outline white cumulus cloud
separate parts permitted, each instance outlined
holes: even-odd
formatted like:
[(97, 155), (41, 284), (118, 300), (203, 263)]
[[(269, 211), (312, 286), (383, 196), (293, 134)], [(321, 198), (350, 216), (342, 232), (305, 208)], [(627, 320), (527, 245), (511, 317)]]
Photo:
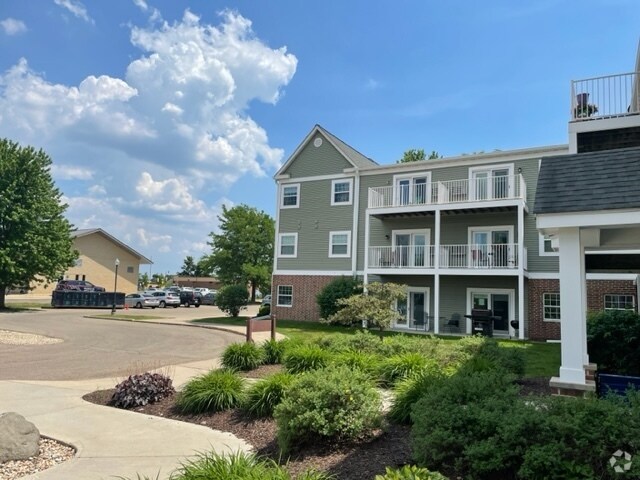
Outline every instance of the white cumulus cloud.
[(93, 24), (94, 20), (89, 16), (86, 8), (80, 1), (76, 0), (54, 0), (55, 4), (65, 9), (71, 13), (76, 17), (81, 19), (89, 23)]
[(13, 36), (27, 31), (27, 27), (23, 21), (9, 17), (0, 21), (0, 26), (6, 35)]
[(90, 169), (76, 166), (66, 165), (53, 164), (51, 167), (51, 172), (56, 179), (65, 180), (89, 180), (93, 178), (94, 172)]

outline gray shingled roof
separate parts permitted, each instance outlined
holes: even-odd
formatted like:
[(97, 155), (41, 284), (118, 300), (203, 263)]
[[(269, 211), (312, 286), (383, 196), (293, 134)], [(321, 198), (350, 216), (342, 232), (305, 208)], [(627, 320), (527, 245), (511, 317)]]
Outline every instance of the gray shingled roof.
[(534, 214), (541, 214), (636, 208), (640, 208), (640, 147), (620, 149), (544, 158), (539, 172), (534, 210)]
[(367, 167), (379, 165), (376, 162), (362, 154), (319, 125), (316, 126), (321, 130), (323, 134), (330, 138), (338, 147), (344, 155), (348, 156), (348, 158), (353, 164), (359, 168), (363, 167)]

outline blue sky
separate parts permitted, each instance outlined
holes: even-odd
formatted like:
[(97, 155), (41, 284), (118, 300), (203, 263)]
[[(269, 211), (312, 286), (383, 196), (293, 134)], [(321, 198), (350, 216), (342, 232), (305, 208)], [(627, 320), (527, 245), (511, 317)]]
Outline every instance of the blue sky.
[(570, 80), (632, 71), (640, 32), (640, 4), (637, 0), (529, 1), (392, 1), (328, 0), (321, 2), (286, 1), (148, 0), (3, 0), (0, 4), (0, 136), (45, 149), (53, 159), (53, 174), (69, 205), (68, 217), (79, 228), (101, 227), (153, 260), (152, 272), (175, 272), (188, 254), (198, 258), (209, 251), (207, 234), (216, 228), (221, 205), (250, 204), (275, 216), (275, 188), (272, 176), (316, 122), (379, 163), (392, 163), (408, 148), (434, 149), (445, 155), (566, 143)]

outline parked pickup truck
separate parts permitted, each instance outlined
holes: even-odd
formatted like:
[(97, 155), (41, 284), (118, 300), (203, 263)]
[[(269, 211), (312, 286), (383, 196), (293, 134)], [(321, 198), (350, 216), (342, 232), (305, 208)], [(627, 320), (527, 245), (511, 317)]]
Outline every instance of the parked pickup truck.
[(185, 305), (183, 306), (189, 307), (193, 304), (197, 309), (201, 304), (201, 296), (197, 293), (191, 290), (187, 291), (180, 291), (180, 305)]

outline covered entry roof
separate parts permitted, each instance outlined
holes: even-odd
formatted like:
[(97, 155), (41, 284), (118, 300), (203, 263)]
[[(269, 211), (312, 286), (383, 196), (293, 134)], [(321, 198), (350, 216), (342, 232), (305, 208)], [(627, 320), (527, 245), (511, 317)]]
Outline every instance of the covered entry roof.
[(539, 173), (535, 203), (533, 211), (536, 214), (544, 214), (629, 209), (640, 208), (640, 147), (629, 148), (543, 158)]

